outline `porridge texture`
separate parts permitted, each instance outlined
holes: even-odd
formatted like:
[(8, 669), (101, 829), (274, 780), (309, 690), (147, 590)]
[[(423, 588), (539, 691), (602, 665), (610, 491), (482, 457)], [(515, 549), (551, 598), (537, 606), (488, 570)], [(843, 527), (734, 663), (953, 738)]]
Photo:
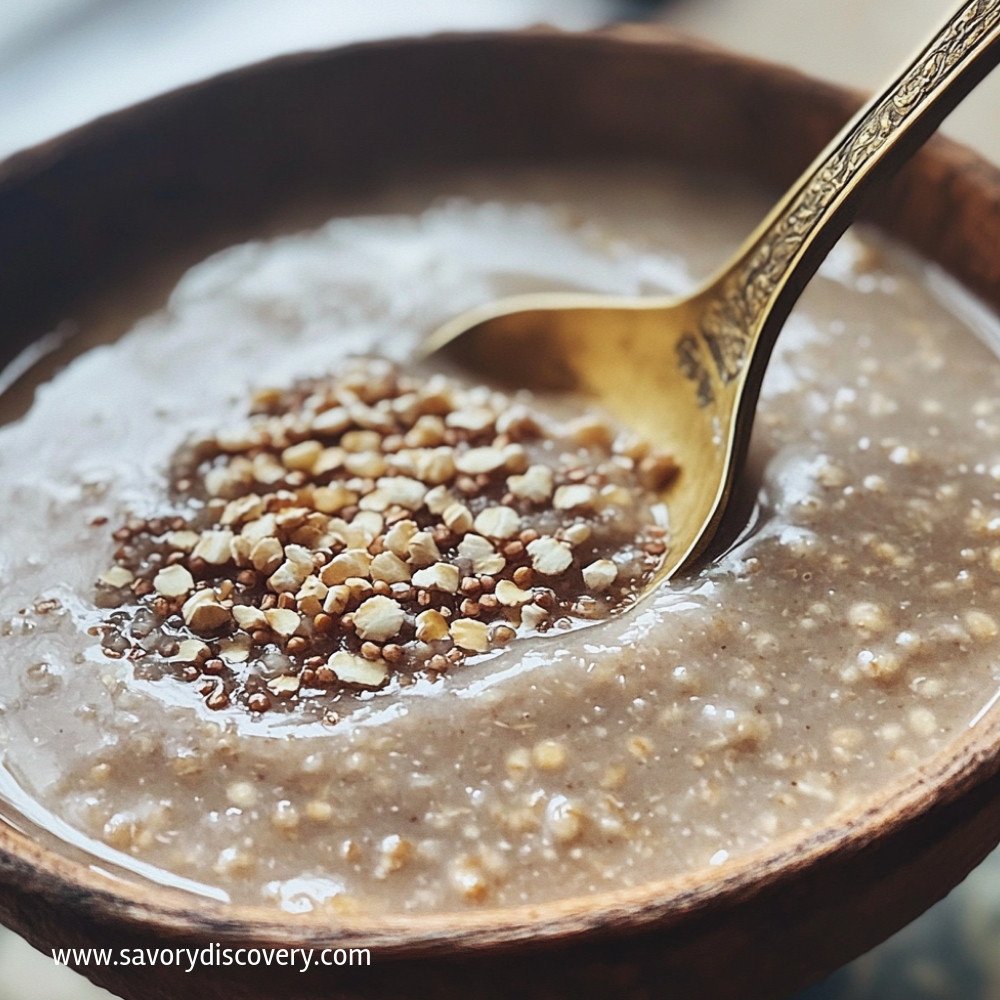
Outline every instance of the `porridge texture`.
[[(830, 258), (783, 333), (764, 388), (735, 540), (720, 559), (628, 610), (629, 596), (670, 534), (653, 491), (670, 471), (666, 458), (646, 468), (619, 431), (549, 404), (462, 386), (438, 413), (410, 413), (379, 440), (339, 423), (345, 387), (394, 399), (447, 386), (407, 361), (419, 334), (464, 307), (513, 291), (572, 287), (630, 294), (682, 291), (721, 259), (762, 210), (757, 199), (713, 183), (649, 176), (632, 172), (455, 180), (451, 199), (387, 197), (367, 215), (224, 252), (190, 271), (163, 310), (114, 343), (88, 350), (39, 388), (29, 413), (0, 429), (0, 646), (4, 808), (9, 816), (126, 877), (153, 879), (217, 898), (339, 914), (424, 912), (516, 905), (628, 887), (728, 861), (813, 826), (919, 768), (992, 708), (1000, 680), (1000, 379), (994, 321), (941, 275), (875, 235), (848, 235)], [(283, 414), (310, 414), (311, 430), (263, 442), (252, 436)], [(422, 466), (440, 446), (458, 468), (440, 483)], [(525, 413), (544, 429), (521, 439), (513, 428)], [(422, 531), (431, 543), (415, 560), (409, 544)], [(613, 517), (596, 497), (621, 490)], [(247, 539), (245, 525), (265, 519), (263, 532)]]

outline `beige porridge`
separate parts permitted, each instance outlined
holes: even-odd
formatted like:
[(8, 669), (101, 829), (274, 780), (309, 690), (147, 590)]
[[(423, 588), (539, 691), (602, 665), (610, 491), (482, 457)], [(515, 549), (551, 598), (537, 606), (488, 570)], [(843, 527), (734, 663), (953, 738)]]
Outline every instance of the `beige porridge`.
[[(0, 429), (2, 678), (0, 723), (8, 814), (88, 851), (100, 863), (221, 899), (269, 903), (290, 911), (417, 912), (518, 904), (612, 889), (727, 861), (825, 818), (916, 768), (989, 710), (1000, 684), (1000, 370), (988, 342), (996, 324), (945, 278), (875, 236), (850, 236), (836, 249), (784, 332), (766, 382), (745, 489), (744, 526), (726, 555), (635, 608), (627, 605), (670, 534), (653, 491), (671, 472), (667, 457), (574, 410), (434, 379), (406, 361), (419, 334), (463, 307), (517, 290), (567, 286), (632, 294), (682, 290), (722, 258), (763, 207), (742, 193), (635, 171), (453, 184), (457, 197), (330, 223), (315, 231), (232, 249), (191, 270), (163, 309), (116, 343), (87, 351), (39, 390), (30, 413)], [(381, 429), (329, 416), (382, 378), (393, 384), (362, 404), (406, 415)], [(525, 438), (514, 429), (526, 412), (538, 426)], [(385, 355), (397, 368), (349, 357)]]

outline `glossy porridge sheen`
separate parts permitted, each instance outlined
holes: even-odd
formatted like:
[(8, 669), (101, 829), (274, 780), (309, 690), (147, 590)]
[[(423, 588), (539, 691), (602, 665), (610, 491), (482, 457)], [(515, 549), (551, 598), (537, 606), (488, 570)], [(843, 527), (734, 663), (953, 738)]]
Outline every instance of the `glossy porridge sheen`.
[(1000, 565), (1000, 369), (992, 352), (995, 322), (941, 275), (875, 235), (849, 235), (833, 253), (783, 333), (766, 380), (744, 490), (746, 524), (724, 556), (629, 612), (580, 627), (529, 635), (407, 684), (351, 688), (334, 718), (308, 710), (251, 711), (238, 699), (207, 704), (203, 687), (107, 653), (99, 627), (110, 613), (95, 583), (115, 561), (115, 526), (176, 513), (168, 484), (178, 447), (243, 418), (253, 391), (337, 372), (351, 355), (380, 353), (409, 370), (408, 355), (421, 334), (464, 307), (513, 291), (572, 287), (630, 294), (682, 291), (720, 260), (762, 212), (757, 199), (717, 185), (646, 175), (638, 169), (568, 177), (531, 173), (493, 181), (455, 180), (452, 198), (387, 198), (368, 216), (335, 220), (317, 230), (230, 249), (191, 270), (162, 309), (115, 343), (86, 351), (39, 389), (30, 412), (0, 430), (2, 734), (8, 813), (117, 869), (217, 898), (272, 904), (290, 911), (425, 912), (535, 902), (626, 887), (734, 859), (785, 834), (810, 828), (915, 769), (983, 715), (998, 689)]

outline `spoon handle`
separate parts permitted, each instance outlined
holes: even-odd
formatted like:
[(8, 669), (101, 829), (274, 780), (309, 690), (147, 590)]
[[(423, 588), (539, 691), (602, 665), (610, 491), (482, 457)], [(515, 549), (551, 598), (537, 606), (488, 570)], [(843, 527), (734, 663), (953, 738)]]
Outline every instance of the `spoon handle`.
[(860, 200), (876, 182), (893, 173), (937, 128), (947, 115), (1000, 60), (1000, 0), (967, 0), (881, 94), (872, 99), (814, 161), (748, 240), (735, 259), (703, 292), (704, 308), (697, 322), (719, 395), (732, 406), (738, 449), (745, 448), (761, 379), (775, 338), (797, 297), (858, 210)]

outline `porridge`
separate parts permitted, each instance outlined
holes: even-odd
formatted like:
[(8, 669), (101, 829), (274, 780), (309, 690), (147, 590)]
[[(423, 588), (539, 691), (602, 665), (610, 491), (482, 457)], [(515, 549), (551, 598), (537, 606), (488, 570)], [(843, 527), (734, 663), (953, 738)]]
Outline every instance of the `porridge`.
[(738, 858), (784, 834), (807, 829), (910, 773), (991, 710), (1000, 684), (1000, 370), (991, 349), (997, 325), (947, 279), (876, 235), (849, 235), (833, 253), (782, 334), (763, 391), (735, 540), (718, 560), (631, 606), (669, 541), (669, 516), (657, 492), (674, 472), (670, 457), (571, 402), (508, 395), (416, 368), (407, 360), (420, 335), (465, 307), (516, 291), (572, 287), (635, 295), (682, 291), (721, 259), (764, 208), (746, 193), (635, 170), (566, 178), (534, 173), (491, 182), (455, 181), (456, 197), (332, 222), (317, 230), (231, 249), (192, 269), (161, 310), (114, 343), (86, 351), (39, 389), (29, 413), (1, 429), (0, 739), (5, 813), (126, 877), (152, 879), (215, 898), (342, 914), (424, 912), (530, 903), (630, 886)]

